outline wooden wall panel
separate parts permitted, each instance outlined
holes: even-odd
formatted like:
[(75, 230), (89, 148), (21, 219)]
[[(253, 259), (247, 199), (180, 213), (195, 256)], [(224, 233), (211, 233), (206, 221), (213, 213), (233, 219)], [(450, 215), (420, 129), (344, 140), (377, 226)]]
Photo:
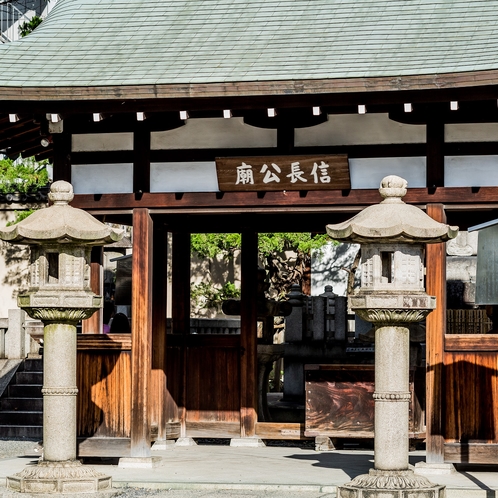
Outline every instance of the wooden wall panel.
[(130, 352), (113, 351), (109, 352), (98, 352), (78, 351), (77, 358), (77, 381), (79, 391), (77, 405), (78, 420), (77, 425), (78, 437), (130, 437), (131, 389), (131, 356)]
[(168, 344), (167, 346), (166, 367), (167, 389), (165, 397), (165, 410), (164, 417), (168, 423), (172, 423), (179, 422), (181, 413), (181, 403), (183, 391), (183, 374), (182, 367), (183, 363), (182, 359), (183, 355), (182, 348), (178, 345), (172, 345), (170, 340), (173, 336), (169, 335), (167, 339)]
[(166, 318), (167, 278), (167, 234), (156, 221), (153, 232), (153, 263), (154, 267), (153, 280), (152, 333), (152, 354), (149, 399), (149, 419), (153, 433), (157, 433), (157, 439), (161, 441), (166, 440), (166, 407), (167, 397), (166, 356), (166, 346), (167, 324)]
[(187, 387), (186, 392), (187, 422), (240, 422), (240, 401), (239, 388), (240, 384), (239, 369), (239, 347), (230, 347), (232, 348), (200, 346), (202, 347), (189, 347), (187, 355)]
[(498, 368), (498, 359), (496, 353), (455, 353), (447, 354), (444, 369), (444, 401), (442, 413), (443, 427), (443, 432), (446, 442), (498, 442), (498, 384), (497, 380)]

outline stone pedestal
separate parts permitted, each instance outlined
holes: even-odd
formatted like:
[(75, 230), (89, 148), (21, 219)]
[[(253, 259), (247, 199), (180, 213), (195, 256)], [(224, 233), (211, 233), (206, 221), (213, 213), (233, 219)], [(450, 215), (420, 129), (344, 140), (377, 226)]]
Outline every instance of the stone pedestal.
[(423, 476), (415, 475), (412, 470), (394, 471), (387, 471), (371, 469), (368, 474), (358, 476), (349, 483), (337, 488), (337, 494), (338, 498), (445, 498), (445, 486), (435, 485)]
[[(27, 468), (17, 474), (7, 477), (7, 488), (14, 491), (30, 493), (94, 493), (112, 488), (111, 477), (102, 474), (76, 460), (76, 412), (77, 406), (76, 363), (77, 341), (75, 323), (67, 323), (47, 323), (44, 328), (44, 378), (42, 391), (43, 397), (43, 456), (36, 466)], [(59, 320), (63, 320), (65, 312), (51, 310), (48, 314), (53, 319), (57, 314)], [(82, 318), (92, 313), (93, 309), (79, 310)], [(37, 311), (38, 318), (47, 320), (47, 313)], [(76, 311), (72, 309), (70, 313), (72, 317)]]
[[(122, 233), (100, 222), (84, 211), (72, 208), (68, 204), (74, 197), (72, 185), (64, 181), (53, 182), (48, 196), (53, 205), (35, 212), (17, 224), (0, 229), (0, 240), (31, 245), (30, 286), (28, 291), (18, 297), (18, 305), (33, 318), (43, 321), (44, 327), (44, 339), (43, 432), (43, 457), (37, 466), (27, 468), (18, 474), (7, 478), (7, 487), (12, 490), (33, 493), (90, 493), (111, 488), (111, 479), (76, 461), (76, 421), (77, 413), (76, 356), (77, 352), (76, 325), (79, 321), (89, 318), (102, 305), (102, 297), (94, 294), (90, 286), (91, 247), (120, 240)], [(22, 344), (18, 348), (22, 353)]]
[(445, 498), (444, 486), (435, 485), (425, 477), (415, 474), (409, 467), (409, 404), (411, 395), (409, 389), (409, 328), (405, 324), (422, 319), (431, 309), (429, 301), (426, 309), (405, 310), (384, 308), (378, 309), (356, 308), (356, 312), (361, 318), (378, 322), (375, 333), (375, 391), (373, 396), (375, 401), (375, 416), (374, 467), (368, 474), (358, 476), (346, 485), (338, 487), (338, 498)]
[(83, 466), (80, 461), (72, 461), (58, 462), (40, 461), (37, 466), (32, 467), (28, 467), (19, 473), (6, 478), (7, 488), (13, 491), (36, 494), (55, 493), (94, 493), (100, 491), (110, 490), (112, 486), (111, 477), (102, 474), (87, 466)]
[(429, 498), (444, 497), (444, 487), (434, 485), (423, 476), (415, 475), (408, 465), (409, 443), (408, 437), (409, 421), (409, 324), (422, 321), (436, 306), (435, 298), (426, 294), (424, 286), (424, 252), (426, 243), (441, 243), (457, 236), (458, 229), (435, 221), (421, 210), (402, 201), (407, 192), (407, 181), (392, 174), (382, 180), (379, 191), (383, 199), (381, 203), (366, 208), (351, 219), (340, 224), (327, 226), (327, 233), (335, 240), (346, 242), (357, 242), (361, 244), (361, 281), (359, 290), (350, 296), (350, 306), (360, 318), (375, 325), (375, 449), (374, 468), (366, 475), (357, 476), (351, 483), (338, 487), (338, 497), (343, 498)]

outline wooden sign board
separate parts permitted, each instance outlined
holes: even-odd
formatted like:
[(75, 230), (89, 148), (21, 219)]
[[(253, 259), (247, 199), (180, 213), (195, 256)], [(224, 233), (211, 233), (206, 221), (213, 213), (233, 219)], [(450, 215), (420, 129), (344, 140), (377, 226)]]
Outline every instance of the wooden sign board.
[(216, 158), (216, 165), (219, 187), (220, 191), (226, 192), (235, 191), (276, 191), (299, 190), (339, 190), (351, 188), (348, 159), (346, 155), (328, 155), (324, 156), (276, 156)]

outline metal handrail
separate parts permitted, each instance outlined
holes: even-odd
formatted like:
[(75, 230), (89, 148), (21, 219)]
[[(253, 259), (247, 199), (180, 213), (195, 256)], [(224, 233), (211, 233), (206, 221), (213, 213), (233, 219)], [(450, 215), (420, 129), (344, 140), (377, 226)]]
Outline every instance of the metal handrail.
[(20, 39), (19, 31), (19, 27), (22, 22), (29, 22), (30, 18), (12, 3), (7, 1), (8, 2), (0, 2), (0, 42), (5, 43), (14, 41)]

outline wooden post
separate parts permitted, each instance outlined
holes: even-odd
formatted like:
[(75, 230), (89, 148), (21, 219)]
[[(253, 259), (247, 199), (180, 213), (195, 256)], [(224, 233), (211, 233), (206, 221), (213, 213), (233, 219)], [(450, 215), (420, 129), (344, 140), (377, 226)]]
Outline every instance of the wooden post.
[[(92, 292), (103, 297), (103, 269), (102, 265), (103, 257), (103, 246), (92, 247), (90, 269), (90, 285)], [(103, 311), (101, 307), (89, 318), (82, 321), (82, 333), (102, 333), (102, 325)]]
[(445, 124), (439, 119), (435, 118), (427, 122), (426, 129), (427, 152), (426, 177), (426, 186), (431, 190), (435, 189), (438, 187), (444, 187), (444, 142)]
[(145, 123), (138, 123), (134, 135), (134, 150), (133, 173), (133, 189), (136, 196), (140, 199), (143, 193), (150, 192), (150, 151), (151, 135), (149, 130), (145, 127)]
[(152, 221), (147, 208), (134, 208), (133, 213), (133, 244), (132, 267), (132, 343), (131, 364), (132, 368), (131, 391), (132, 398), (131, 415), (131, 457), (150, 457), (150, 426), (148, 412), (148, 394), (152, 352), (151, 348), (152, 336)]
[(53, 141), (54, 157), (53, 162), (53, 173), (54, 181), (63, 180), (71, 183), (71, 159), (72, 137), (70, 134), (64, 133), (62, 134), (53, 134)]
[[(426, 290), (429, 295), (436, 297), (436, 309), (429, 314), (426, 320), (426, 361), (427, 365), (426, 378), (426, 459), (427, 463), (444, 463), (444, 437), (442, 431), (442, 405), (443, 401), (442, 382), (444, 355), (444, 337), (446, 330), (446, 243), (438, 244), (428, 244), (426, 251)], [(438, 222), (445, 222), (446, 218), (443, 204), (427, 204), (427, 214)]]
[(181, 334), (183, 339), (182, 342), (181, 356), (179, 377), (174, 379), (174, 382), (179, 382), (181, 386), (180, 392), (182, 393), (178, 403), (179, 416), (181, 425), (180, 432), (180, 437), (187, 437), (186, 431), (187, 399), (186, 385), (187, 381), (187, 337), (190, 331), (190, 233), (186, 232), (173, 233), (172, 246), (172, 330), (173, 334)]
[(166, 377), (166, 356), (167, 322), (166, 311), (167, 289), (167, 233), (162, 226), (158, 226), (158, 222), (154, 222), (153, 237), (153, 260), (154, 272), (153, 276), (152, 315), (152, 357), (151, 384), (149, 400), (151, 425), (157, 426), (157, 441), (166, 441), (166, 416), (165, 407), (167, 390)]
[(241, 403), (240, 413), (241, 437), (254, 437), (256, 432), (257, 409), (257, 305), (256, 307), (258, 252), (258, 235), (253, 231), (245, 230), (242, 234), (241, 263), (241, 353), (240, 369), (241, 389), (240, 397)]

